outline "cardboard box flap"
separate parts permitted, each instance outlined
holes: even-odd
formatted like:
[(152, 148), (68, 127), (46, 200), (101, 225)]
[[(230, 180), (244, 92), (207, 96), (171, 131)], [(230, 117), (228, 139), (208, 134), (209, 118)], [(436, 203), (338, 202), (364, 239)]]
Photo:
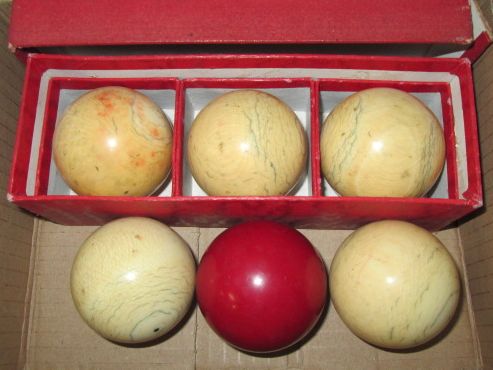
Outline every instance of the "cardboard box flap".
[(111, 0), (87, 1), (41, 0), (15, 0), (13, 5), (9, 41), (13, 48), (100, 45), (175, 44), (363, 44), (371, 43), (456, 44), (469, 44), (473, 39), (470, 0), (416, 0), (412, 1), (374, 0), (321, 1), (317, 0), (272, 0), (268, 2), (252, 0), (242, 0), (234, 2), (223, 0), (193, 1), (151, 0), (115, 2)]

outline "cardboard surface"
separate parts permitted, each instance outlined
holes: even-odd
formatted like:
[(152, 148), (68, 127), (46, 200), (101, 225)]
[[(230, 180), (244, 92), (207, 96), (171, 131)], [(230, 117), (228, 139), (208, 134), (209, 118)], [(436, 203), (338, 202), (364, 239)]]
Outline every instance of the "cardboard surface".
[[(10, 369), (15, 368), (21, 351), (21, 337), (24, 320), (25, 299), (29, 270), (31, 243), (33, 232), (33, 218), (8, 202), (5, 196), (6, 192), (9, 169), (11, 165), (12, 152), (24, 74), (24, 68), (6, 48), (2, 47), (0, 51), (0, 191), (0, 253), (0, 369)], [(0, 1), (0, 45), (6, 45), (6, 31), (10, 9), (10, 4)]]
[(267, 2), (252, 0), (243, 0), (232, 3), (227, 0), (210, 0), (206, 2), (198, 0), (172, 1), (151, 0), (119, 2), (117, 6), (113, 0), (100, 0), (96, 2), (53, 0), (15, 0), (13, 10), (10, 43), (16, 47), (83, 45), (190, 44), (249, 44), (352, 43), (421, 43), (468, 44), (472, 38), (471, 10), (468, 0), (425, 0), (403, 1), (385, 0), (369, 1), (353, 0), (339, 1), (299, 0), (272, 0)]
[(484, 188), (484, 196), (485, 208), (477, 212), (471, 220), (460, 227), (460, 232), (464, 249), (465, 259), (470, 283), (472, 300), (475, 309), (476, 323), (482, 350), (483, 359), (486, 368), (493, 367), (493, 214), (492, 210), (493, 200), (493, 72), (492, 68), (493, 62), (493, 47), (490, 47), (477, 63), (474, 68), (479, 124), (480, 143), (481, 147)]
[(484, 19), (486, 24), (488, 25), (490, 30), (492, 30), (493, 28), (493, 3), (489, 0), (474, 0), (480, 9), (481, 11), (481, 15)]
[[(465, 295), (461, 307), (453, 326), (439, 342), (430, 347), (414, 353), (393, 353), (374, 348), (355, 337), (342, 323), (333, 307), (329, 306), (326, 316), (316, 332), (300, 349), (275, 357), (259, 357), (242, 353), (225, 344), (207, 325), (198, 308), (193, 311), (186, 322), (174, 336), (153, 346), (141, 348), (130, 348), (111, 343), (101, 338), (83, 323), (72, 302), (69, 286), (69, 277), (72, 261), (80, 244), (96, 228), (92, 227), (69, 227), (41, 221), (39, 225), (36, 249), (34, 281), (27, 352), (27, 369), (56, 369), (60, 368), (83, 369), (152, 369), (165, 367), (169, 369), (227, 369), (231, 368), (270, 369), (298, 368), (303, 369), (385, 369), (398, 367), (402, 369), (430, 368), (437, 369), (476, 369), (479, 362), (469, 310), (469, 299)], [(301, 230), (321, 253), (325, 263), (329, 266), (335, 251), (350, 231), (323, 231)], [(202, 256), (207, 246), (223, 229), (175, 228), (177, 232), (188, 242), (196, 256)], [(459, 239), (456, 228), (437, 233), (458, 263), (462, 267)]]

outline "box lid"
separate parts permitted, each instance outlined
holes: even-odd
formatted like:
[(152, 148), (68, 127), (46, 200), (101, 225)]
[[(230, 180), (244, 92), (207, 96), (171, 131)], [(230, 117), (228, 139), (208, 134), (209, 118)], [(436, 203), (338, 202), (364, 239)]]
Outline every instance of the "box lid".
[(112, 0), (84, 1), (49, 0), (14, 0), (13, 4), (9, 40), (13, 48), (64, 46), (107, 45), (170, 44), (359, 44), (371, 43), (456, 44), (469, 44), (472, 40), (471, 8), (468, 0), (420, 0), (406, 1), (384, 0), (355, 0), (333, 1), (309, 0), (272, 0), (268, 1), (248, 0), (231, 1), (227, 0), (149, 0), (116, 2)]

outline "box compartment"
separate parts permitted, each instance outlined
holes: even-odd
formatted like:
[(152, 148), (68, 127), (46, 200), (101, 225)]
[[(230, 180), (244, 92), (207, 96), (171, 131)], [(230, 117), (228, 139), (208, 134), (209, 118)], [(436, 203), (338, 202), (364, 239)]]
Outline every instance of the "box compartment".
[[(171, 125), (174, 123), (177, 103), (176, 97), (178, 86), (178, 80), (174, 79), (150, 78), (137, 79), (115, 78), (111, 79), (105, 78), (52, 78), (49, 82), (46, 98), (46, 105), (40, 139), (39, 151), (31, 151), (31, 159), (34, 163), (36, 156), (38, 159), (37, 170), (29, 172), (28, 176), (26, 193), (36, 195), (77, 195), (63, 180), (53, 160), (52, 153), (52, 142), (54, 130), (64, 111), (71, 103), (85, 93), (93, 89), (108, 86), (121, 86), (137, 90), (151, 99), (161, 108)], [(172, 190), (172, 176), (169, 176), (156, 192), (160, 196), (171, 196)]]
[[(450, 84), (435, 82), (413, 82), (366, 80), (321, 79), (319, 85), (320, 123), (324, 122), (334, 107), (352, 94), (365, 89), (386, 87), (406, 91), (422, 101), (436, 116), (443, 130), (446, 143), (446, 160), (444, 168), (436, 184), (425, 196), (430, 198), (459, 199), (459, 191), (457, 187), (457, 167), (467, 156), (463, 151), (459, 157), (459, 164), (456, 154), (457, 145), (456, 141)], [(326, 196), (339, 196), (330, 185), (326, 179), (322, 178), (320, 194)]]
[[(181, 165), (177, 170), (182, 172), (182, 185), (180, 195), (187, 197), (208, 196), (206, 192), (198, 185), (189, 170), (187, 158), (187, 148), (188, 134), (194, 120), (202, 109), (214, 99), (223, 94), (240, 89), (253, 89), (268, 93), (278, 98), (290, 107), (297, 116), (304, 129), (310, 145), (312, 135), (311, 124), (311, 103), (313, 98), (312, 80), (299, 78), (293, 79), (256, 79), (247, 78), (239, 79), (204, 79), (196, 78), (183, 80), (183, 85), (185, 101), (184, 106), (184, 135), (182, 139), (183, 146), (181, 151), (182, 157)], [(307, 170), (297, 186), (290, 192), (289, 196), (308, 196), (312, 194), (312, 182), (310, 166), (307, 166)]]

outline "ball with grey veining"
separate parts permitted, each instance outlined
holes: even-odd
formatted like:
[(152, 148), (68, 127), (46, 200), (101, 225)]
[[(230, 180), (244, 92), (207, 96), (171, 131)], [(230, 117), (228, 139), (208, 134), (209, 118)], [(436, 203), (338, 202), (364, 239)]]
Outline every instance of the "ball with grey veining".
[(140, 343), (152, 340), (169, 332), (184, 316), (188, 310), (192, 301), (195, 281), (195, 260), (186, 242), (169, 227), (153, 219), (133, 217), (113, 221), (99, 228), (84, 241), (75, 258), (71, 272), (71, 294), (76, 307), (83, 320), (94, 330), (102, 336), (112, 341), (124, 343)]
[(329, 277), (332, 302), (340, 317), (352, 332), (364, 340), (377, 346), (394, 349), (403, 349), (412, 348), (428, 342), (442, 332), (452, 319), (457, 309), (461, 290), (460, 278), (455, 262), (441, 241), (425, 229), (403, 221), (386, 220), (368, 224), (360, 228), (347, 237), (337, 251), (331, 265)]
[(208, 104), (195, 119), (189, 132), (187, 145), (188, 161), (192, 175), (202, 189), (209, 195), (234, 196), (255, 196), (284, 195), (290, 192), (301, 180), (305, 172), (308, 153), (307, 137), (303, 127), (290, 107), (273, 95), (254, 90), (237, 90), (220, 96)]
[(123, 87), (110, 86), (94, 89), (84, 94), (70, 104), (64, 112), (56, 126), (53, 141), (53, 155), (54, 161), (62, 177), (68, 186), (79, 195), (100, 196), (146, 196), (152, 194), (165, 180), (170, 172), (172, 149), (172, 127), (160, 107), (145, 95), (135, 90)]
[(350, 95), (334, 108), (324, 122), (321, 133), (321, 169), (329, 184), (342, 196), (420, 197), (425, 195), (436, 182), (443, 168), (445, 160), (445, 143), (443, 131), (438, 120), (432, 111), (422, 102), (411, 94), (392, 88), (370, 88)]

